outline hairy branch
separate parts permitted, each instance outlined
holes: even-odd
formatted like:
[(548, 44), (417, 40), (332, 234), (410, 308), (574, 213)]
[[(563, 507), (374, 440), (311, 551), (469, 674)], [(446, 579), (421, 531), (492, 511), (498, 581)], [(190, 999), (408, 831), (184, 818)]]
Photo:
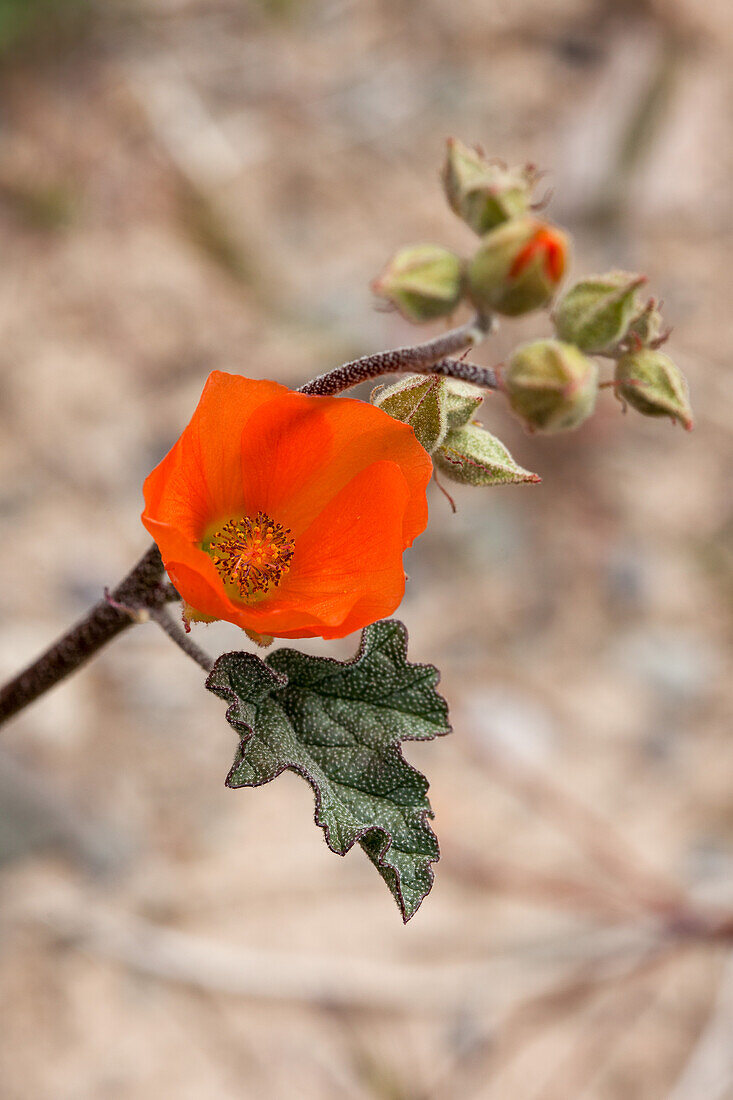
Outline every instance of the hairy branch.
[(203, 668), (206, 672), (210, 672), (214, 663), (213, 659), (188, 636), (175, 621), (165, 608), (155, 608), (150, 611), (150, 618), (157, 623), (170, 639), (185, 653)]
[(86, 662), (113, 638), (137, 621), (142, 621), (142, 610), (161, 605), (171, 599), (171, 587), (164, 583), (163, 566), (157, 546), (153, 544), (132, 570), (114, 590), (95, 604), (84, 618), (63, 635), (36, 660), (0, 690), (0, 725), (9, 719)]
[(360, 383), (384, 374), (406, 372), (444, 374), (488, 388), (496, 388), (497, 380), (493, 371), (447, 358), (479, 344), (494, 328), (491, 317), (478, 316), (471, 322), (423, 344), (393, 350), (362, 357), (322, 375), (300, 387), (300, 392), (315, 395), (335, 395)]

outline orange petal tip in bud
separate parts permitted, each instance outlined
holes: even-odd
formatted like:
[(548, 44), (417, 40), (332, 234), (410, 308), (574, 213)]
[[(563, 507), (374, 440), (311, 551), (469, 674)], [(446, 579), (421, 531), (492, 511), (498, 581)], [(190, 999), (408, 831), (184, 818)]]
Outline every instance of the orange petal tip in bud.
[(568, 245), (566, 236), (558, 229), (531, 216), (527, 216), (506, 222), (485, 235), (468, 267), (467, 276), (469, 293), (476, 307), (483, 312), (495, 312), (511, 316), (519, 315), (542, 307), (550, 302), (564, 273), (567, 261)]

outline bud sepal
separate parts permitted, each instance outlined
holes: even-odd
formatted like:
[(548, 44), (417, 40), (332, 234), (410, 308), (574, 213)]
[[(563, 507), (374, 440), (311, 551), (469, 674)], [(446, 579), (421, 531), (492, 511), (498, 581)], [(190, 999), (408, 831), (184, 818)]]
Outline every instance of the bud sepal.
[(378, 387), (371, 393), (371, 403), (381, 408), (393, 418), (411, 426), (418, 441), (430, 455), (442, 442), (448, 431), (446, 379), (436, 376), (410, 375), (387, 387)]
[(666, 342), (671, 330), (664, 328), (664, 322), (659, 305), (655, 298), (650, 298), (642, 310), (633, 320), (629, 328), (627, 339), (624, 343), (628, 346), (622, 347), (623, 352), (638, 350), (640, 346), (656, 349)]
[(443, 390), (445, 397), (446, 420), (448, 429), (458, 429), (469, 423), (477, 413), (484, 399), (484, 395), (479, 388), (469, 383), (457, 379), (443, 378)]
[(667, 416), (681, 424), (688, 432), (693, 426), (693, 418), (689, 400), (689, 391), (685, 376), (669, 356), (652, 348), (643, 348), (625, 355), (617, 362), (615, 376), (616, 390), (618, 397), (644, 415), (654, 417)]
[(406, 319), (414, 323), (421, 323), (452, 314), (461, 299), (463, 291), (463, 262), (459, 256), (442, 246), (427, 244), (408, 246), (399, 250), (372, 284), (374, 293), (392, 303)]
[(543, 339), (523, 345), (516, 349), (501, 374), (500, 383), (512, 409), (524, 422), (528, 430), (552, 433), (576, 428), (591, 415), (594, 409), (598, 390), (598, 365), (575, 346), (552, 339)]
[(447, 144), (447, 152), (442, 174), (444, 188), (451, 210), (480, 236), (508, 220), (527, 214), (531, 206), (532, 191), (538, 178), (538, 172), (530, 165), (510, 168), (495, 161), (490, 161), (477, 149), (469, 147), (459, 140), (450, 138)]
[(586, 353), (597, 354), (609, 351), (625, 338), (633, 321), (641, 316), (640, 307), (637, 297), (637, 290), (646, 280), (645, 276), (619, 271), (613, 271), (588, 277), (572, 285), (558, 302), (553, 312), (553, 321), (558, 339), (575, 345)]
[(435, 452), (433, 458), (435, 467), (449, 479), (460, 484), (476, 486), (490, 486), (514, 483), (536, 483), (541, 480), (539, 476), (519, 466), (501, 441), (479, 425), (471, 423), (449, 432), (444, 442)]
[(483, 401), (483, 395), (477, 387), (457, 379), (440, 376), (410, 375), (387, 387), (377, 387), (371, 394), (371, 403), (381, 408), (394, 418), (412, 427), (419, 442), (430, 455), (442, 444), (449, 430), (460, 428), (469, 422), (478, 410)]

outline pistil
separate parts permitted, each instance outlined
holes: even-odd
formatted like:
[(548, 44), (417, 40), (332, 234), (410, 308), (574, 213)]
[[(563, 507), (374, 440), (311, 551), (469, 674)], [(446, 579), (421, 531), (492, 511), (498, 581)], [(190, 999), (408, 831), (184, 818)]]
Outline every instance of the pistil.
[(219, 573), (224, 581), (235, 586), (243, 598), (265, 593), (278, 586), (289, 569), (296, 545), (289, 530), (277, 523), (261, 510), (254, 519), (248, 516), (230, 519), (209, 540), (208, 550)]

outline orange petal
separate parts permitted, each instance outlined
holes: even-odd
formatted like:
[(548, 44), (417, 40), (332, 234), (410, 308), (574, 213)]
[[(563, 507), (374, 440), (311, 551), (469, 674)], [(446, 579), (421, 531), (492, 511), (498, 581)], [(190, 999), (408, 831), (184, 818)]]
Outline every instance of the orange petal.
[[(159, 547), (163, 562), (170, 578), (184, 600), (199, 612), (216, 619), (229, 619), (233, 606), (210, 556), (193, 543), (173, 525), (156, 522), (144, 512), (143, 523)], [(194, 585), (193, 576), (201, 583)]]
[(150, 475), (144, 485), (147, 514), (162, 522), (174, 524), (193, 542), (201, 541), (206, 526), (224, 516), (241, 515), (242, 489), (240, 456), (242, 433), (251, 417), (261, 405), (288, 391), (286, 387), (270, 381), (258, 381), (214, 371), (208, 379), (194, 415), (175, 446)]
[(306, 608), (323, 623), (319, 637), (340, 637), (358, 628), (351, 623), (355, 607), (361, 606), (362, 623), (391, 614), (399, 604), (404, 593), (405, 578), (402, 564), (404, 511), (409, 498), (407, 483), (399, 467), (391, 462), (377, 462), (359, 473), (327, 506), (308, 529), (297, 540), (292, 570), (267, 606), (273, 609), (281, 602)]
[[(186, 602), (197, 611), (216, 620), (228, 621), (241, 628), (263, 634), (268, 632), (261, 626), (262, 615), (257, 616), (252, 614), (252, 609), (242, 605), (238, 605), (222, 597), (221, 593), (210, 585), (197, 571), (186, 564), (173, 561), (168, 564), (167, 571), (172, 581), (180, 593), (185, 595)], [(282, 629), (302, 630), (300, 637), (321, 637), (319, 620), (305, 611), (287, 608), (268, 617), (268, 621), (282, 625)], [(282, 636), (276, 629), (273, 636)], [(256, 616), (258, 625), (252, 625)]]
[(404, 522), (404, 544), (408, 546), (427, 524), (426, 486), (432, 474), (432, 463), (409, 426), (397, 422), (382, 410), (365, 402), (347, 398), (313, 397), (295, 393), (289, 393), (260, 407), (249, 421), (242, 440), (242, 476), (248, 508), (256, 511), (259, 507), (278, 522), (291, 529), (296, 537), (308, 526), (336, 494), (358, 473), (376, 461), (387, 459), (400, 465), (410, 492)]
[[(405, 580), (402, 564), (402, 519), (408, 496), (407, 484), (398, 466), (390, 462), (379, 462), (361, 473), (334, 499), (297, 543), (292, 572), (270, 596), (252, 605), (231, 604), (218, 615), (246, 629), (279, 637), (341, 637), (393, 612), (403, 597)], [(175, 561), (168, 566), (171, 578), (190, 604), (206, 614), (216, 614), (214, 607), (221, 607), (220, 596), (189, 566)]]

